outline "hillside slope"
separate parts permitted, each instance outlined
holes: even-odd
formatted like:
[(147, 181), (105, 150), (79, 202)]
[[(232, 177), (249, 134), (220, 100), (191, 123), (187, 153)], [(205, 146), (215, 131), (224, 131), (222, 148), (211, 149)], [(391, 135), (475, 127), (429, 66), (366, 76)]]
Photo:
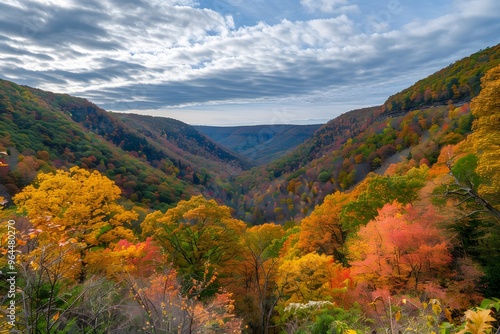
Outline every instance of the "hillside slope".
[[(122, 189), (126, 197), (145, 206), (164, 207), (174, 204), (183, 198), (200, 193), (217, 196), (224, 199), (229, 178), (237, 174), (249, 166), (247, 162), (221, 147), (191, 127), (180, 122), (165, 124), (167, 133), (176, 133), (179, 128), (189, 129), (190, 135), (165, 138), (159, 143), (136, 124), (130, 125), (115, 115), (107, 112), (87, 100), (63, 94), (57, 94), (19, 85), (1, 79), (0, 84), (0, 149), (9, 153), (4, 159), (8, 165), (0, 170), (0, 180), (9, 196), (14, 194), (33, 180), (39, 170), (48, 171), (63, 167), (80, 166), (86, 168), (98, 170), (114, 180)], [(193, 141), (194, 137), (198, 138), (198, 146)]]
[(415, 83), (415, 84), (404, 90), (389, 97), (383, 105), (383, 112), (387, 115), (399, 115), (409, 111), (430, 106), (445, 105), (451, 102), (455, 104), (459, 104), (470, 101), (474, 97), (478, 95), (481, 89), (481, 79), (487, 71), (500, 63), (500, 43), (499, 45), (482, 50), (460, 60)]
[(444, 145), (457, 143), (470, 133), (473, 119), (468, 102), (480, 92), (480, 80), (487, 70), (500, 63), (500, 44), (460, 60), (390, 97), (382, 106), (350, 111), (325, 124), (309, 139), (288, 154), (268, 164), (242, 173), (236, 180), (238, 195), (233, 203), (240, 217), (255, 223), (270, 221), (284, 222), (288, 220), (298, 220), (304, 217), (330, 193), (336, 190), (347, 190), (365, 178), (367, 174), (381, 167), (387, 168), (386, 160), (401, 152), (409, 152), (406, 156), (415, 166), (423, 163), (432, 165), (436, 160), (440, 150)]
[(205, 134), (220, 144), (248, 158), (258, 164), (263, 164), (268, 163), (280, 157), (306, 140), (311, 137), (321, 125), (258, 125), (253, 126), (218, 127), (212, 126), (195, 126), (196, 129)]

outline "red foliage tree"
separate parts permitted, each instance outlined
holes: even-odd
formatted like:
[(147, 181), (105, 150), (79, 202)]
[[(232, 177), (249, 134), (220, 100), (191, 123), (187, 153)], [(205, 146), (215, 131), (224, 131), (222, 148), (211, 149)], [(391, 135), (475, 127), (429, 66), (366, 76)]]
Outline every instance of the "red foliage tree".
[(441, 230), (436, 227), (436, 222), (443, 219), (431, 206), (421, 211), (410, 205), (404, 206), (395, 202), (383, 207), (376, 218), (360, 229), (358, 234), (359, 239), (351, 243), (350, 252), (354, 259), (352, 263), (353, 274), (371, 290), (382, 288), (393, 292), (422, 291), (436, 279), (450, 275), (448, 267), (452, 260), (447, 239)]

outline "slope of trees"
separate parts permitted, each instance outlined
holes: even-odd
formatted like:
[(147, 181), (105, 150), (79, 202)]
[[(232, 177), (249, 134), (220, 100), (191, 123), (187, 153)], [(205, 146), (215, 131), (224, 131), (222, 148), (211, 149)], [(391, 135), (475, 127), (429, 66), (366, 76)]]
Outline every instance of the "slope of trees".
[(303, 218), (330, 193), (337, 190), (346, 191), (359, 182), (370, 172), (387, 167), (386, 160), (399, 155), (414, 161), (415, 165), (435, 163), (442, 147), (462, 141), (470, 133), (473, 119), (469, 104), (470, 100), (480, 93), (480, 80), (488, 70), (500, 63), (500, 44), (474, 54), (459, 61), (389, 98), (383, 106), (350, 111), (325, 124), (309, 139), (287, 155), (265, 166), (257, 167), (236, 177), (234, 191), (237, 196), (225, 202), (237, 210), (238, 216), (253, 223), (294, 220)]
[(188, 125), (174, 120), (149, 118), (130, 115), (117, 115), (106, 112), (87, 100), (17, 85), (11, 82), (0, 80), (0, 150), (7, 152), (6, 165), (1, 166), (0, 179), (5, 188), (3, 193), (8, 199), (33, 180), (39, 171), (53, 171), (58, 168), (75, 166), (100, 171), (116, 182), (130, 200), (145, 206), (163, 210), (187, 196), (200, 193), (224, 199), (229, 193), (231, 177), (250, 166), (248, 161), (223, 148)]
[(394, 114), (403, 111), (403, 112), (428, 106), (440, 104), (447, 104), (450, 100), (454, 103), (468, 101), (479, 94), (481, 87), (481, 79), (487, 71), (500, 63), (500, 44), (496, 46), (482, 50), (470, 56), (456, 62), (426, 78), (419, 81), (412, 86), (388, 98), (383, 107), (384, 112), (388, 114)]

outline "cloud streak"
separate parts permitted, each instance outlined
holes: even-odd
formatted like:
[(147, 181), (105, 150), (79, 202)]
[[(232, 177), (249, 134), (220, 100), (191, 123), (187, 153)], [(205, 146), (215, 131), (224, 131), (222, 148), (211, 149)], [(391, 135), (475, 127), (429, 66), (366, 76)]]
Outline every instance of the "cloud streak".
[[(341, 111), (354, 104), (372, 105), (383, 102), (386, 97), (455, 60), (499, 41), (493, 32), (500, 31), (500, 3), (493, 0), (451, 1), (446, 11), (430, 19), (416, 16), (400, 25), (401, 17), (410, 15), (410, 1), (389, 0), (385, 6), (367, 9), (368, 3), (343, 0), (297, 1), (294, 6), (306, 8), (309, 12), (298, 18), (296, 13), (276, 22), (257, 21), (253, 24), (235, 25), (243, 19), (245, 5), (235, 0), (223, 3), (219, 0), (202, 6), (190, 1), (143, 1), (137, 0), (71, 1), (63, 2), (35, 0), (24, 1), (8, 0), (0, 5), (0, 72), (2, 77), (35, 87), (86, 97), (107, 109), (118, 110), (159, 109), (190, 106), (209, 106), (230, 104), (237, 123), (238, 108), (233, 105), (292, 103), (315, 109), (315, 100), (322, 102), (321, 108), (330, 103)], [(247, 22), (256, 15), (254, 10), (248, 12)], [(424, 1), (419, 5), (432, 6)]]

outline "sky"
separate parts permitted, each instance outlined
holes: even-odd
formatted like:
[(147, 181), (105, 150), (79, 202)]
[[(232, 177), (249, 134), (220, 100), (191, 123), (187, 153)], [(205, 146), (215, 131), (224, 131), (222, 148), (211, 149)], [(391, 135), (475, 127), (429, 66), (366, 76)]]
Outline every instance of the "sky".
[(490, 0), (213, 0), (207, 1), (173, 0), (3, 0), (0, 4), (0, 78), (37, 88), (86, 98), (108, 111), (136, 113), (176, 118), (187, 123), (201, 125), (296, 124), (324, 123), (349, 110), (382, 104), (388, 97), (461, 58), (500, 42), (500, 0)]

